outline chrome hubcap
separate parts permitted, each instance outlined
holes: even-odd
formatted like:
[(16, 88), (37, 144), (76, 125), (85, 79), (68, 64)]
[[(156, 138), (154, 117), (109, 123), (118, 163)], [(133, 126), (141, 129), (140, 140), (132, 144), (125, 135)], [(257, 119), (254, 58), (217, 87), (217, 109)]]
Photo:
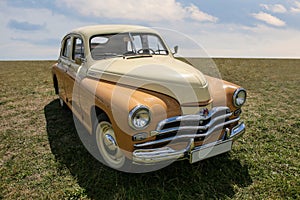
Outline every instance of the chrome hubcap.
[(114, 131), (111, 124), (109, 122), (103, 121), (98, 124), (96, 131), (96, 135), (97, 145), (100, 152), (103, 158), (106, 162), (109, 165), (114, 168), (118, 168), (122, 167), (125, 161), (125, 157), (122, 151), (119, 147), (116, 141)]
[(110, 151), (114, 151), (118, 148), (116, 142), (113, 137), (114, 136), (108, 135), (110, 134), (105, 134), (104, 139), (104, 141), (103, 141), (105, 145)]

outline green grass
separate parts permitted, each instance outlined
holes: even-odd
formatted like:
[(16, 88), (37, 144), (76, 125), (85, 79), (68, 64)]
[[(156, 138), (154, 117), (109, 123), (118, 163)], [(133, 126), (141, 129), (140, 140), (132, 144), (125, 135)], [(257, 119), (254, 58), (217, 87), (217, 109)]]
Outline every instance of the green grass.
[(50, 67), (54, 61), (0, 62), (0, 125), (0, 198), (7, 199), (300, 199), (300, 91), (300, 60), (236, 59), (214, 59), (223, 78), (243, 86), (248, 92), (248, 99), (243, 111), (243, 119), (247, 126), (247, 133), (235, 143), (232, 152), (191, 165), (185, 161), (177, 162), (161, 170), (145, 174), (127, 174), (113, 170), (101, 164), (89, 154), (82, 144), (76, 132), (71, 112), (60, 108), (52, 87)]

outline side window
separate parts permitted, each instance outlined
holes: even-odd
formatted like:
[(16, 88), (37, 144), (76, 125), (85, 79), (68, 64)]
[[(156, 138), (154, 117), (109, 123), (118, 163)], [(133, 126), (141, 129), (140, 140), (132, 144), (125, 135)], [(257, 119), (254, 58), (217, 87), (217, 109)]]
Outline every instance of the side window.
[(84, 58), (84, 46), (83, 42), (81, 38), (75, 38), (74, 41), (73, 54), (72, 59), (75, 60), (77, 58)]
[(67, 38), (69, 39), (66, 39), (63, 47), (64, 49), (63, 50), (63, 54), (61, 54), (65, 57), (68, 57), (68, 59), (71, 53), (71, 38)]
[(136, 35), (131, 38), (133, 38), (133, 42), (135, 47), (137, 51), (143, 48), (142, 43), (141, 37), (138, 35)]

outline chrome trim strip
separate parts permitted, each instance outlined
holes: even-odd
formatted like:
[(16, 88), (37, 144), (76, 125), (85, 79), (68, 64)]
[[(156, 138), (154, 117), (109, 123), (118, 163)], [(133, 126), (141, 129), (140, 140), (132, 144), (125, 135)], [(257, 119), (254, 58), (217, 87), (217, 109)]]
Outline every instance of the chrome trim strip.
[[(240, 120), (239, 116), (238, 118), (222, 123), (215, 126), (211, 129), (209, 129), (207, 133), (203, 134), (194, 134), (182, 135), (178, 135), (171, 137), (158, 140), (156, 140), (148, 142), (137, 144), (134, 145), (135, 148), (148, 147), (146, 146), (156, 145), (162, 143), (164, 143), (179, 139), (190, 139), (194, 138), (205, 137), (209, 135), (217, 129), (221, 128), (226, 125), (236, 122)], [(186, 127), (187, 130), (189, 130), (193, 131), (195, 127)], [(178, 129), (180, 130), (181, 129), (185, 130), (185, 127), (181, 128), (179, 127), (180, 128), (173, 128), (177, 130)]]
[(172, 128), (160, 130), (157, 130), (158, 134), (158, 135), (163, 134), (164, 134), (175, 131), (183, 131), (188, 130), (192, 131), (203, 130), (208, 130), (211, 126), (215, 126), (216, 122), (220, 121), (221, 120), (225, 121), (224, 120), (232, 115), (232, 113), (231, 113), (217, 117), (210, 121), (207, 125), (203, 126), (183, 126)]
[(213, 101), (213, 99), (210, 99), (206, 101), (195, 102), (185, 103), (181, 104), (181, 107), (194, 107), (198, 106), (199, 107), (203, 107), (208, 105), (212, 103)]
[(178, 116), (169, 118), (162, 121), (158, 123), (156, 130), (161, 130), (164, 125), (171, 123), (183, 121), (195, 121), (206, 120), (210, 118), (212, 118), (219, 113), (223, 112), (225, 113), (229, 111), (230, 112), (228, 107), (215, 107), (211, 109), (209, 114), (208, 116), (194, 115)]

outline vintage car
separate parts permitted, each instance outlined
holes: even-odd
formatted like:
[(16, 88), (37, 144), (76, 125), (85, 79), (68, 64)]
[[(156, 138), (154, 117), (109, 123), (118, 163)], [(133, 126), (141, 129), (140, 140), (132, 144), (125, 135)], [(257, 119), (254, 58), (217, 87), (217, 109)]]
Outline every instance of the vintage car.
[(193, 66), (174, 57), (178, 50), (177, 46), (171, 51), (157, 31), (146, 27), (122, 25), (99, 25), (84, 27), (74, 30), (65, 36), (62, 41), (60, 55), (57, 63), (52, 66), (52, 74), (55, 91), (60, 100), (60, 105), (69, 107), (78, 120), (83, 124), (89, 134), (85, 134), (94, 139), (97, 151), (105, 163), (112, 168), (121, 170), (129, 164), (135, 166), (145, 166), (171, 162), (180, 159), (187, 159), (192, 163), (224, 153), (231, 150), (233, 141), (245, 132), (245, 125), (240, 120), (241, 108), (246, 100), (246, 91), (239, 86), (210, 76), (205, 75)]

